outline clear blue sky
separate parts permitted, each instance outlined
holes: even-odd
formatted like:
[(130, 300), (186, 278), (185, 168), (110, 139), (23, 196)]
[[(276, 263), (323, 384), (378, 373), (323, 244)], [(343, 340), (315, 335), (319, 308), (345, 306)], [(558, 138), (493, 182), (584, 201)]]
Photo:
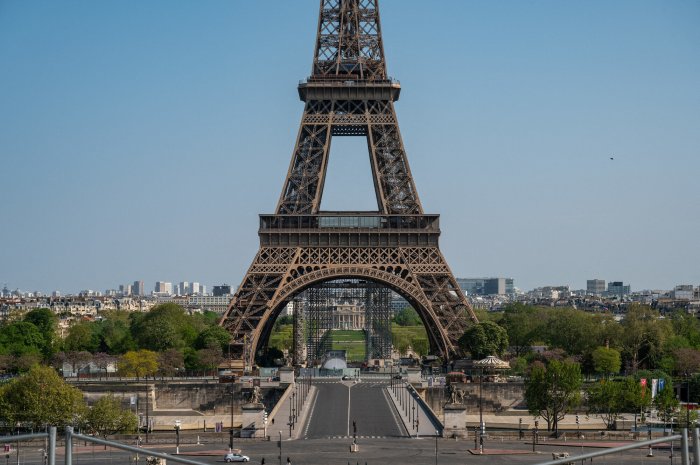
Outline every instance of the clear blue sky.
[[(87, 288), (101, 290), (142, 278), (150, 290), (155, 280), (238, 284), (257, 249), (257, 214), (273, 212), (289, 162), (302, 110), (295, 87), (310, 71), (317, 16), (318, 0), (172, 2), (168, 1), (44, 1), (0, 0), (0, 283), (14, 289), (73, 292)], [(560, 283), (582, 289), (588, 277), (631, 282), (633, 289), (668, 288), (681, 283), (700, 284), (700, 7), (698, 0), (504, 1), (446, 1), (381, 0), (388, 71), (403, 84), (402, 97), (396, 107), (408, 155), (425, 211), (442, 214), (442, 249), (457, 276), (512, 276), (520, 288)], [(372, 192), (365, 145), (353, 139), (334, 139), (324, 208), (371, 208)]]

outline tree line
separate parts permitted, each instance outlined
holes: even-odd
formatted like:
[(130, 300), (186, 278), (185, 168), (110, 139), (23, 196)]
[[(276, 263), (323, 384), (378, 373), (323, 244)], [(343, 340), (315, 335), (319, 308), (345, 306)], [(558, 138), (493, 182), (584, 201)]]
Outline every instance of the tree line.
[(171, 302), (154, 306), (148, 313), (117, 311), (108, 311), (100, 314), (101, 318), (94, 321), (78, 321), (70, 326), (64, 339), (58, 335), (58, 317), (49, 309), (44, 308), (32, 310), (16, 321), (5, 321), (0, 327), (0, 371), (8, 373), (25, 373), (36, 363), (50, 364), (60, 369), (67, 363), (74, 371), (89, 362), (106, 372), (109, 365), (118, 364), (121, 375), (138, 377), (157, 376), (172, 376), (176, 374), (213, 372), (223, 359), (230, 339), (230, 334), (218, 324), (219, 315), (212, 312), (188, 315), (182, 307)]

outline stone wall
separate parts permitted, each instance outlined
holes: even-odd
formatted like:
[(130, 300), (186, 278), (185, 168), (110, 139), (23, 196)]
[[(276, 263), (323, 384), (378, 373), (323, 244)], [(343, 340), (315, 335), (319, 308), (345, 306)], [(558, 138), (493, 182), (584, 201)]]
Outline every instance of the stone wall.
[[(233, 410), (233, 427), (240, 427), (242, 420), (242, 411), (241, 406), (249, 401), (251, 386), (238, 383), (221, 383), (204, 380), (184, 381), (131, 382), (111, 381), (80, 383), (72, 384), (82, 391), (89, 405), (104, 395), (111, 394), (122, 400), (122, 408), (128, 408), (143, 417), (148, 406), (149, 415), (154, 429), (171, 429), (176, 419), (180, 420), (182, 429), (203, 429), (206, 422), (207, 429), (213, 429), (216, 423), (223, 422), (225, 428), (231, 428), (231, 414)], [(261, 388), (263, 396), (262, 402), (268, 412), (272, 410), (284, 391), (284, 388), (273, 386)], [(131, 398), (136, 398), (136, 405), (131, 404)]]
[[(500, 383), (484, 382), (482, 388), (483, 413), (498, 414), (514, 408), (522, 409), (526, 408), (524, 397), (524, 383)], [(432, 387), (418, 390), (427, 403), (438, 416), (443, 417), (443, 407), (449, 399), (446, 389), (440, 387)], [(456, 386), (466, 392), (463, 404), (466, 408), (466, 413), (479, 413), (479, 383), (456, 383)]]

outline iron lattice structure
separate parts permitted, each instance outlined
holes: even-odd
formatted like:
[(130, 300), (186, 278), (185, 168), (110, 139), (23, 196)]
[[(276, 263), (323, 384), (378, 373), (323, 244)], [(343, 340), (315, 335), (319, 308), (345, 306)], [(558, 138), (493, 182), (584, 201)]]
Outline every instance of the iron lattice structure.
[[(300, 365), (303, 360), (314, 363), (320, 361), (333, 346), (334, 337), (332, 329), (340, 329), (334, 323), (334, 313), (339, 305), (348, 305), (360, 308), (364, 316), (364, 323), (361, 328), (365, 334), (365, 347), (366, 359), (382, 359), (391, 357), (392, 342), (391, 335), (391, 310), (390, 306), (391, 292), (387, 287), (371, 281), (352, 279), (341, 279), (315, 285), (304, 291), (294, 298), (295, 322), (294, 334), (299, 335), (295, 342), (294, 365)], [(305, 345), (301, 347), (299, 342), (303, 336)]]
[[(418, 312), (425, 324), (432, 353), (451, 359), (458, 353), (457, 341), (471, 321), (477, 320), (439, 249), (439, 216), (424, 213), (412, 178), (393, 105), (399, 98), (401, 85), (387, 76), (377, 0), (321, 0), (312, 75), (298, 86), (299, 95), (305, 106), (295, 147), (275, 215), (260, 215), (260, 248), (220, 323), (232, 334), (231, 353), (251, 366), (256, 351), (265, 346), (276, 318), (284, 304), (304, 290), (333, 279), (352, 278), (376, 282), (403, 295)], [(361, 136), (367, 140), (378, 209), (373, 212), (321, 212), (320, 208), (331, 142), (333, 136)]]

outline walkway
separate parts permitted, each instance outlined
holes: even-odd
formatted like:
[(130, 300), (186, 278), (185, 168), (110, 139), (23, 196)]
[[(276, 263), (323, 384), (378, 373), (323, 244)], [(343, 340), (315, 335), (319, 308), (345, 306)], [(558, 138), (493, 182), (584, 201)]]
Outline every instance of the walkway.
[[(412, 389), (408, 389), (404, 382), (398, 382), (392, 386), (386, 388), (388, 396), (392, 401), (398, 414), (402, 420), (406, 428), (412, 436), (436, 436), (436, 432), (441, 431), (442, 427), (440, 424), (436, 424), (432, 415), (427, 412), (422, 401)], [(418, 430), (416, 433), (416, 418), (418, 425)]]

